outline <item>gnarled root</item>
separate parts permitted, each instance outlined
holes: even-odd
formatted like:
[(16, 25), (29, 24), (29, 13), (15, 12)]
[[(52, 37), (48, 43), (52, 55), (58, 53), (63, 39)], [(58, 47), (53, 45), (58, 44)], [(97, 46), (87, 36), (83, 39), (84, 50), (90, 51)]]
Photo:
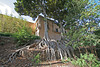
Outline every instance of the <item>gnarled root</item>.
[(13, 53), (9, 55), (9, 58), (7, 62), (5, 63), (11, 62), (18, 56), (22, 56), (23, 55), (23, 51), (26, 49), (30, 49), (33, 48), (38, 49), (42, 51), (41, 53), (45, 53), (43, 54), (45, 55), (41, 54), (41, 55), (46, 56), (45, 57), (45, 60), (50, 61), (60, 59), (62, 60), (63, 58), (66, 59), (67, 59), (67, 56), (72, 57), (71, 53), (70, 52), (70, 47), (68, 47), (65, 45), (67, 44), (62, 41), (58, 41), (58, 42), (55, 40), (47, 40), (43, 39), (43, 40), (35, 42), (35, 43), (30, 45), (17, 50)]
[(11, 62), (13, 62), (15, 58), (16, 59), (18, 56), (22, 56), (24, 51), (24, 50), (31, 49), (29, 48), (34, 47), (40, 43), (40, 40), (36, 40), (33, 44), (29, 45), (17, 50), (14, 50), (16, 51), (8, 55), (8, 59), (5, 63), (5, 64)]
[(9, 57), (8, 61), (5, 62), (5, 64), (9, 62), (12, 62), (15, 58), (21, 54), (22, 50), (16, 50), (16, 51), (12, 53), (7, 57)]
[(70, 57), (72, 57), (69, 50), (70, 50), (70, 48), (66, 46), (64, 42), (58, 41), (58, 42), (55, 40), (48, 40), (50, 41), (46, 40), (43, 40), (39, 43), (38, 48), (39, 49), (44, 49), (46, 53), (46, 60), (53, 60), (62, 59), (60, 60), (64, 59), (62, 58), (67, 59), (67, 55)]

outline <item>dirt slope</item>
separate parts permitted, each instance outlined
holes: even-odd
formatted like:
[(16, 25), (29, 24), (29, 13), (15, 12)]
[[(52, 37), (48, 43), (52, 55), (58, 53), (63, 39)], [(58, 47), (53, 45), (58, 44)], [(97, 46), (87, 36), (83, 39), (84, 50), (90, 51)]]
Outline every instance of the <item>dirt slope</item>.
[[(70, 63), (68, 63), (64, 64), (60, 62), (62, 61), (53, 61), (49, 62), (51, 61), (46, 62), (42, 62), (38, 65), (34, 65), (34, 62), (33, 64), (32, 59), (28, 59), (24, 57), (17, 57), (11, 64), (11, 62), (7, 64), (3, 64), (7, 61), (9, 54), (10, 54), (16, 50), (17, 49), (19, 49), (15, 47), (17, 46), (16, 45), (13, 41), (13, 38), (5, 37), (0, 37), (0, 67), (75, 67)], [(20, 48), (22, 47), (18, 47)]]

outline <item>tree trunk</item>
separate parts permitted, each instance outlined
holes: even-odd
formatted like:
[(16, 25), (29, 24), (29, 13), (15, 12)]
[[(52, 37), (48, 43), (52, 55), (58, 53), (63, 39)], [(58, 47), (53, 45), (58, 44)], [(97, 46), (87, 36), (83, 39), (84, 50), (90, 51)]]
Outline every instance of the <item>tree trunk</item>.
[(47, 20), (46, 17), (43, 18), (46, 19), (45, 21), (44, 19), (44, 29), (45, 27), (44, 32), (44, 39), (49, 40), (48, 33), (47, 22)]
[(64, 38), (63, 33), (63, 28), (61, 20), (60, 23), (60, 28), (61, 36), (61, 40), (65, 39)]
[(49, 40), (48, 32), (47, 23), (46, 12), (45, 5), (45, 1), (43, 1), (44, 3), (43, 4), (43, 8), (44, 20), (44, 38), (45, 40)]

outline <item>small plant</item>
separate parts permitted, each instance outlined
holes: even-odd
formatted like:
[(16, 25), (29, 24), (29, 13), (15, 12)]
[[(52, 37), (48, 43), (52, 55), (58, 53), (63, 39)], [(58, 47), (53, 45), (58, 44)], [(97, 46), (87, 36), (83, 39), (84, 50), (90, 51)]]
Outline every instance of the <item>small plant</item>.
[(33, 64), (37, 65), (38, 64), (40, 63), (40, 53), (39, 53), (35, 56), (34, 57), (32, 60)]
[(95, 58), (97, 57), (93, 55), (95, 54), (83, 54), (85, 55), (80, 54), (80, 58), (76, 57), (76, 60), (72, 58), (70, 59), (69, 57), (68, 61), (72, 61), (70, 62), (74, 65), (77, 65), (81, 67), (100, 67), (100, 61), (99, 61)]

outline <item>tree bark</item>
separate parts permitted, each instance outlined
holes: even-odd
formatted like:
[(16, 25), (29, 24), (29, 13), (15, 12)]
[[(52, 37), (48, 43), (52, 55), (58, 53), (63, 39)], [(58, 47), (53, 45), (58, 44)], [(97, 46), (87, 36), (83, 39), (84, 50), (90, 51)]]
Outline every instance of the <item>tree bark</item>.
[(61, 36), (61, 40), (65, 39), (64, 38), (63, 33), (63, 28), (61, 20), (60, 23), (60, 28)]
[(45, 40), (49, 40), (48, 32), (47, 23), (46, 12), (45, 5), (45, 1), (43, 1), (44, 3), (43, 4), (43, 8), (44, 20), (44, 38)]

